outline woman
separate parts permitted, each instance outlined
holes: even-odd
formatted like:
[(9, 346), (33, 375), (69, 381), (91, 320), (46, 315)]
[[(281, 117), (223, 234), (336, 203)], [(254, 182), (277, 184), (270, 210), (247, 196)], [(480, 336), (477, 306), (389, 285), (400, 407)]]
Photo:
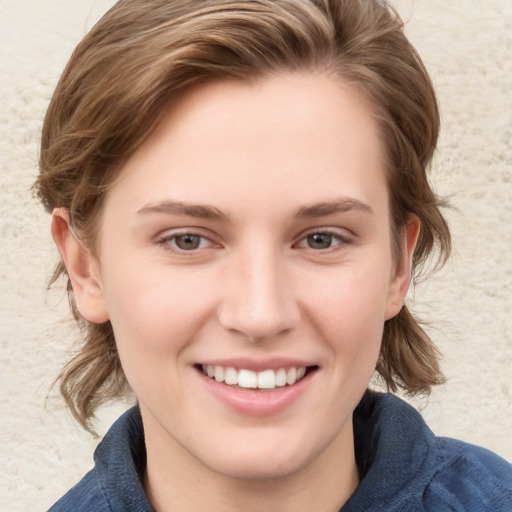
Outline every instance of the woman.
[(119, 419), (97, 449), (95, 469), (54, 506), (54, 510), (271, 510), (509, 510), (511, 495), (509, 464), (481, 448), (434, 436), (416, 412), (394, 396), (366, 391), (375, 369), (390, 389), (422, 394), (443, 381), (434, 345), (403, 304), (411, 280), (437, 247), (440, 264), (450, 253), (450, 234), (426, 175), (438, 135), (439, 119), (435, 95), (423, 64), (405, 37), (398, 17), (385, 2), (323, 1), (160, 1), (124, 0), (107, 13), (75, 51), (51, 101), (43, 130), (38, 194), (52, 216), (52, 233), (63, 260), (54, 274), (67, 276), (71, 307), (85, 334), (83, 349), (61, 373), (61, 390), (76, 418), (87, 428), (97, 405), (131, 388), (139, 404)]

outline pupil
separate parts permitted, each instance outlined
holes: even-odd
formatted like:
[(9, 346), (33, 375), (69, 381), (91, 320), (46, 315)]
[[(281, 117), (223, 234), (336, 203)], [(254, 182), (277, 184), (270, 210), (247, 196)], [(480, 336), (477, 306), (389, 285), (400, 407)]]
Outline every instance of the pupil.
[(185, 250), (190, 250), (197, 249), (200, 244), (200, 236), (196, 235), (189, 234), (185, 234), (176, 238), (176, 244), (180, 249)]
[(310, 248), (319, 249), (325, 249), (330, 247), (332, 242), (332, 235), (328, 234), (317, 233), (308, 236), (308, 244)]

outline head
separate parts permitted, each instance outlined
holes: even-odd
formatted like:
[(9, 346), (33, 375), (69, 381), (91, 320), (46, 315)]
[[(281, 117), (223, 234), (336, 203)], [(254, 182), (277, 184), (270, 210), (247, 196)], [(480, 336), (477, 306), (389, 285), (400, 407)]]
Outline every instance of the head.
[[(428, 183), (427, 174), (438, 136), (439, 117), (434, 90), (422, 62), (406, 38), (399, 17), (385, 1), (321, 0), (267, 0), (236, 2), (226, 0), (168, 1), (121, 0), (102, 18), (75, 50), (58, 84), (47, 113), (42, 134), (40, 173), (34, 188), (49, 213), (57, 209), (90, 258), (101, 263), (98, 244), (106, 201), (126, 164), (156, 130), (168, 111), (193, 89), (209, 83), (227, 82), (250, 86), (270, 78), (291, 73), (328, 76), (354, 91), (373, 113), (383, 150), (383, 165), (389, 200), (391, 253), (396, 265), (402, 260), (404, 240), (412, 219), (420, 222), (412, 259), (411, 273), (418, 273), (437, 247), (438, 262), (443, 262), (450, 252), (450, 235), (437, 198)], [(109, 318), (85, 319), (78, 309), (65, 265), (60, 261), (53, 278), (65, 277), (72, 311), (83, 331), (84, 341), (80, 352), (61, 372), (61, 390), (76, 418), (87, 427), (97, 405), (128, 390)], [(392, 392), (400, 387), (411, 393), (427, 392), (443, 380), (434, 345), (404, 305), (384, 326), (376, 369)]]

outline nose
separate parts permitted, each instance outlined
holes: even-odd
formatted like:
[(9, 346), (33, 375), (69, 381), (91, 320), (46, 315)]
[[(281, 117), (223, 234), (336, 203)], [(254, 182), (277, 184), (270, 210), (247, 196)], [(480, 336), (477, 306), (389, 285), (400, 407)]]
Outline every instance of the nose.
[(291, 330), (299, 323), (300, 317), (299, 305), (294, 296), (292, 279), (287, 271), (286, 266), (272, 250), (260, 250), (247, 255), (238, 255), (227, 269), (222, 303), (219, 308), (219, 321), (225, 329), (242, 334), (251, 341), (262, 341), (271, 339)]

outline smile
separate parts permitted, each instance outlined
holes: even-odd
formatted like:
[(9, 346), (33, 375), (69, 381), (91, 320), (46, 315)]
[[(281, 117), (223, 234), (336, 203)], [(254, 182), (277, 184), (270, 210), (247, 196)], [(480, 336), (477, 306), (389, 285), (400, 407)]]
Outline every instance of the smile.
[(276, 370), (270, 369), (258, 372), (246, 369), (236, 369), (232, 367), (228, 367), (208, 365), (201, 365), (201, 369), (204, 374), (220, 383), (224, 383), (230, 386), (237, 386), (241, 388), (262, 389), (273, 389), (277, 387), (292, 386), (302, 379), (307, 373), (307, 367), (299, 367), (281, 368)]

